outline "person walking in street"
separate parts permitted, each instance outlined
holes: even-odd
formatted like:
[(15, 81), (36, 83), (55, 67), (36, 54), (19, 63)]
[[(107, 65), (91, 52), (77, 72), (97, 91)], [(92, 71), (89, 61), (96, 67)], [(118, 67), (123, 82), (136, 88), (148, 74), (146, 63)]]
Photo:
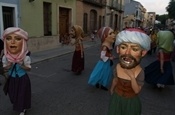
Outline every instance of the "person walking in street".
[(142, 30), (133, 28), (129, 28), (120, 32), (119, 33), (116, 38), (115, 44), (116, 46), (116, 51), (119, 55), (119, 62), (116, 66), (114, 72), (114, 76), (110, 90), (111, 96), (108, 112), (108, 115), (141, 115), (141, 103), (138, 95), (141, 90), (144, 83), (144, 72), (140, 64), (141, 60), (146, 54), (147, 52), (150, 48), (150, 44), (151, 40), (149, 36), (145, 34)]
[(151, 47), (149, 51), (148, 52), (149, 55), (151, 55), (156, 52), (157, 44), (157, 30), (156, 29), (152, 29), (152, 32), (151, 30), (149, 37), (150, 35), (151, 41)]
[(72, 69), (71, 67), (72, 73), (73, 71), (76, 75), (80, 75), (81, 73), (84, 69), (84, 54), (83, 39), (84, 35), (83, 35), (84, 33), (81, 27), (82, 26), (76, 25), (74, 25), (71, 29), (71, 30), (70, 34), (73, 39), (75, 39), (75, 42), (71, 44), (75, 46), (75, 49), (72, 60)]
[(115, 40), (115, 35), (113, 29), (112, 29), (109, 27), (102, 27), (97, 33), (99, 37), (101, 40), (102, 45), (101, 46), (101, 52), (100, 59), (97, 63), (95, 67), (92, 72), (88, 81), (88, 84), (95, 86), (98, 88), (101, 88), (105, 90), (108, 90), (109, 84), (112, 79), (112, 68), (114, 56), (112, 54), (112, 44)]
[(162, 30), (157, 33), (158, 45), (158, 53), (157, 57), (158, 59), (146, 67), (145, 68), (145, 81), (150, 84), (158, 87), (159, 88), (164, 88), (165, 85), (174, 85), (173, 69), (171, 63), (171, 55), (174, 47), (173, 43), (174, 39), (174, 36), (172, 32), (168, 30)]
[(2, 59), (3, 67), (8, 73), (8, 78), (5, 84), (3, 89), (6, 95), (8, 94), (9, 97), (11, 102), (13, 105), (13, 110), (14, 110), (20, 113), (19, 115), (24, 115), (27, 109), (31, 108), (31, 85), (29, 77), (27, 73), (27, 71), (31, 69), (31, 60), (29, 55), (30, 55), (27, 47), (28, 33), (22, 29), (17, 27), (10, 27), (3, 31), (4, 50), (4, 55)]
[(93, 30), (91, 33), (90, 37), (91, 37), (92, 42), (94, 42), (94, 41), (96, 38), (95, 39), (96, 35), (96, 30)]

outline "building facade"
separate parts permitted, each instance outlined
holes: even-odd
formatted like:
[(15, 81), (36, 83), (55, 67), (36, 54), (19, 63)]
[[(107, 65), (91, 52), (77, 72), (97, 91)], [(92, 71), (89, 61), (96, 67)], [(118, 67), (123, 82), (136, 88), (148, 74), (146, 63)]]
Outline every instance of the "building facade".
[(76, 24), (82, 26), (83, 30), (84, 30), (85, 34), (89, 35), (93, 30), (97, 30), (101, 27), (106, 26), (112, 27), (114, 29), (121, 29), (123, 23), (122, 20), (124, 9), (124, 0), (1, 0), (0, 5), (0, 36), (2, 36), (3, 31), (8, 27), (13, 27), (11, 26), (19, 27), (27, 31), (29, 35), (28, 49), (32, 52), (36, 52), (50, 49), (55, 48), (60, 46), (61, 42), (61, 36), (69, 33), (71, 27)]
[(148, 21), (147, 26), (150, 27), (154, 28), (156, 17), (156, 13), (154, 12), (148, 12)]
[(106, 26), (109, 26), (115, 30), (115, 29), (120, 30), (122, 30), (123, 23), (123, 19), (122, 21), (124, 14), (124, 0), (108, 0), (107, 3), (106, 10), (106, 14), (105, 12), (106, 16), (105, 15), (106, 19)]
[[(76, 11), (77, 12), (76, 15), (76, 24), (81, 26), (83, 29), (85, 33), (85, 34), (89, 34), (93, 31), (98, 29), (103, 26), (104, 20), (104, 12), (106, 1), (107, 0), (100, 0), (102, 1), (98, 0), (94, 1), (95, 0), (77, 0), (76, 7), (77, 8)], [(83, 10), (80, 10), (81, 9)]]
[(133, 0), (125, 0), (125, 4), (124, 17), (124, 25), (123, 23), (124, 27), (123, 28), (127, 27), (125, 26), (130, 27), (142, 27), (146, 25), (144, 25), (145, 17), (146, 9), (144, 7), (141, 3)]
[(8, 27), (13, 27), (11, 26), (19, 27), (27, 31), (29, 35), (30, 40), (29, 38), (28, 46), (30, 51), (33, 52), (50, 49), (58, 47), (61, 43), (60, 42), (60, 35), (62, 34), (69, 33), (69, 31), (70, 27), (76, 23), (76, 15), (75, 17), (76, 11), (75, 9), (76, 5), (76, 0), (1, 0), (0, 5), (0, 36), (2, 36), (3, 31)]
[[(92, 31), (97, 30), (102, 27), (104, 26), (108, 26), (114, 29), (119, 28), (120, 30), (122, 20), (121, 20), (123, 15), (124, 9), (124, 1), (122, 0), (77, 0), (77, 14), (76, 23), (81, 26), (82, 26), (85, 33), (86, 34), (90, 34)], [(80, 10), (81, 9), (83, 10)]]
[(35, 0), (29, 1), (31, 0), (20, 0), (20, 6), (21, 10), (20, 15), (20, 27), (26, 30), (29, 34), (30, 40), (29, 38), (28, 46), (31, 51), (37, 51), (46, 50), (58, 47), (61, 43), (60, 38), (61, 35), (69, 32), (70, 27), (76, 23), (76, 18), (75, 16), (76, 12), (75, 8), (76, 4), (76, 0)]

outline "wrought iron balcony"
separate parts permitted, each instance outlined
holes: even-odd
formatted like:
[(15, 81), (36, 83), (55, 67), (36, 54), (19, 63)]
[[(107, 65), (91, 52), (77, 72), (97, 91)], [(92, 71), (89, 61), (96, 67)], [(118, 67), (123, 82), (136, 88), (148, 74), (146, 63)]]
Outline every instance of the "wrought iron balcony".
[(102, 7), (106, 6), (106, 0), (82, 0), (83, 2), (93, 5), (100, 7)]

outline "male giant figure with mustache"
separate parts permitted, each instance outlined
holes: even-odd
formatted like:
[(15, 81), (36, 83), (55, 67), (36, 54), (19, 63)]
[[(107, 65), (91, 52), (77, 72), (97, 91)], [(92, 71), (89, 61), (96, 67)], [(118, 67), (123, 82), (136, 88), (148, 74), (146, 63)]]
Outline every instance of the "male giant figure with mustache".
[(141, 115), (141, 103), (139, 99), (138, 94), (141, 90), (142, 87), (144, 83), (144, 72), (141, 66), (140, 65), (141, 60), (145, 55), (150, 48), (150, 43), (151, 41), (149, 37), (149, 36), (142, 31), (143, 30), (132, 28), (121, 31), (118, 35), (117, 35), (115, 43), (116, 47), (116, 51), (119, 55), (119, 64), (117, 64), (114, 72), (114, 76), (112, 84), (110, 91), (112, 96), (111, 99), (109, 107), (108, 115)]

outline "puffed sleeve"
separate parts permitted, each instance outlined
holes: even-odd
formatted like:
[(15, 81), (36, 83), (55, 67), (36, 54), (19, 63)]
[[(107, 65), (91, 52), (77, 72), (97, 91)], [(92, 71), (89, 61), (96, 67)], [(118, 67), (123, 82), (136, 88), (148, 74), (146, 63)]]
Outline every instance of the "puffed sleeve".
[(110, 58), (106, 56), (106, 51), (101, 51), (101, 55), (100, 58), (105, 62)]
[(27, 55), (24, 59), (24, 65), (27, 67), (31, 68), (31, 58), (28, 56)]
[(5, 55), (2, 57), (3, 68), (4, 67), (6, 67), (8, 63), (8, 61)]

